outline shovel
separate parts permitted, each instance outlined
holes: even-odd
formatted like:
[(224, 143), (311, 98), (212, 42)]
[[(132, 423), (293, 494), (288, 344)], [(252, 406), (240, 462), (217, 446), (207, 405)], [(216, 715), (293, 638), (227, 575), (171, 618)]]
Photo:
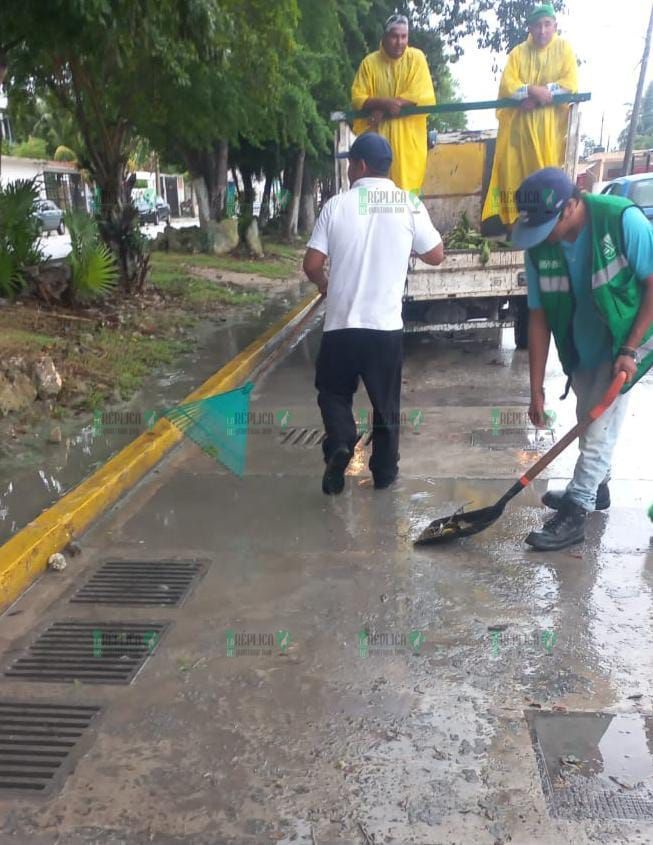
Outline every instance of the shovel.
[(464, 513), (461, 509), (450, 516), (437, 519), (429, 524), (414, 542), (414, 545), (431, 545), (445, 543), (478, 533), (486, 529), (501, 516), (507, 503), (525, 488), (535, 478), (562, 452), (578, 437), (585, 432), (592, 422), (602, 415), (615, 400), (625, 382), (626, 374), (621, 371), (614, 379), (609, 388), (599, 403), (549, 450), (493, 505)]

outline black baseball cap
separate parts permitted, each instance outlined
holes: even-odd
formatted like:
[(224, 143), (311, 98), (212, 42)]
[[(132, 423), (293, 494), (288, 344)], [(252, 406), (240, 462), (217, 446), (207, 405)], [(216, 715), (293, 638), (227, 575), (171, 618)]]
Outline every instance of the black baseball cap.
[(526, 178), (522, 183), (516, 193), (516, 204), (520, 216), (512, 231), (511, 243), (519, 249), (530, 249), (545, 241), (554, 229), (566, 204), (574, 192), (574, 185), (562, 169), (548, 167), (537, 171)]
[(356, 138), (349, 151), (336, 154), (336, 158), (343, 159), (354, 159), (358, 161), (364, 161), (374, 170), (381, 173), (388, 170), (392, 162), (392, 150), (387, 140), (379, 134), (372, 132), (366, 132)]

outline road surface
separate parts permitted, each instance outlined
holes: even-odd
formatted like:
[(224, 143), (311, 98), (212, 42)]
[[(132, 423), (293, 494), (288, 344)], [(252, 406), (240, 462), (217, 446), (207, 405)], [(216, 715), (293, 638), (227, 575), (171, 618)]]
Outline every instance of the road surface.
[[(591, 515), (586, 544), (555, 553), (535, 553), (522, 540), (546, 515), (539, 499), (548, 486), (560, 487), (574, 463), (572, 448), (487, 531), (447, 548), (414, 548), (411, 541), (430, 519), (465, 504), (480, 506), (494, 501), (552, 440), (549, 434), (536, 435), (527, 424), (528, 379), (526, 354), (488, 340), (410, 339), (406, 349), (400, 479), (391, 489), (374, 492), (366, 465), (370, 453), (361, 440), (341, 496), (327, 499), (320, 490), (319, 420), (312, 381), (319, 332), (314, 330), (252, 394), (246, 475), (237, 479), (191, 442), (185, 442), (80, 540), (82, 551), (62, 573), (47, 573), (0, 621), (5, 666), (53, 622), (84, 621), (100, 635), (96, 661), (115, 644), (120, 622), (151, 632), (160, 623), (168, 624), (143, 668), (128, 685), (46, 683), (4, 678), (1, 700), (101, 707), (68, 778), (47, 796), (0, 797), (0, 842), (55, 843), (326, 844), (535, 845), (653, 843), (653, 659), (653, 555), (646, 511), (652, 500), (653, 459), (650, 443), (651, 377), (635, 389), (616, 456), (611, 511)], [(200, 561), (200, 577), (180, 607), (137, 607), (69, 603), (71, 593), (106, 561), (163, 561)], [(573, 422), (573, 400), (559, 401), (565, 379), (552, 359), (547, 380), (549, 407), (556, 412), (556, 438)], [(370, 403), (361, 395), (356, 402), (357, 417), (364, 428)]]

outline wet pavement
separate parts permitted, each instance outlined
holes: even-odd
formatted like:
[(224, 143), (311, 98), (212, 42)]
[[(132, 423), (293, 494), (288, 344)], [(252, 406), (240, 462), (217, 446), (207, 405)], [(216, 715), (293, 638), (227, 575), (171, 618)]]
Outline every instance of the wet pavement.
[[(129, 641), (145, 661), (130, 684), (36, 682), (4, 677), (0, 701), (101, 708), (72, 751), (73, 772), (39, 796), (0, 791), (0, 843), (240, 843), (473, 845), (587, 843), (653, 843), (653, 528), (645, 513), (653, 498), (653, 454), (647, 447), (653, 379), (635, 388), (615, 459), (611, 511), (591, 515), (586, 543), (557, 553), (535, 553), (522, 540), (546, 513), (538, 499), (549, 486), (558, 488), (574, 464), (574, 448), (509, 505), (503, 517), (487, 531), (445, 548), (413, 548), (412, 541), (428, 521), (466, 503), (471, 508), (493, 503), (550, 442), (573, 423), (573, 401), (559, 402), (564, 377), (551, 362), (547, 406), (557, 414), (552, 433), (535, 434), (527, 424), (528, 358), (494, 335), (456, 341), (411, 339), (406, 349), (400, 479), (390, 490), (374, 492), (367, 469), (369, 450), (361, 439), (342, 496), (328, 499), (320, 493), (321, 459), (311, 371), (320, 335), (314, 331), (252, 393), (247, 473), (236, 479), (191, 443), (182, 444), (80, 540), (82, 551), (63, 572), (47, 574), (0, 619), (0, 658), (4, 672), (54, 623), (73, 622), (96, 633), (85, 642), (88, 659), (130, 660)], [(105, 561), (160, 561), (195, 562), (200, 572), (179, 605), (139, 606), (118, 606), (70, 603), (71, 596)], [(18, 715), (4, 717), (0, 706), (0, 777), (19, 777), (1, 754)], [(143, 632), (163, 631), (151, 652), (134, 640)], [(356, 401), (356, 416), (364, 430), (370, 406), (363, 393)], [(60, 733), (71, 714), (63, 709), (53, 722)], [(179, 587), (178, 574), (148, 589)], [(123, 643), (118, 633), (126, 622), (133, 626)]]

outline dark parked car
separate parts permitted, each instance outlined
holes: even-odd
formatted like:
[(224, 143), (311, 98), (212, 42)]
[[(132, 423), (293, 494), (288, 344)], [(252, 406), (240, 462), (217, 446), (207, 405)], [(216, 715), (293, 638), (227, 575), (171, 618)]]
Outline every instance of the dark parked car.
[(139, 220), (141, 224), (150, 223), (157, 224), (163, 221), (169, 224), (171, 216), (169, 205), (161, 197), (157, 195), (154, 207), (144, 196), (134, 197), (132, 201), (139, 214)]
[(48, 232), (57, 230), (58, 234), (63, 235), (65, 230), (63, 219), (64, 213), (55, 203), (49, 200), (41, 200), (37, 202), (34, 213), (38, 221), (39, 227), (42, 232)]
[(653, 223), (653, 173), (642, 173), (619, 178), (612, 181), (603, 189), (602, 193), (618, 196), (626, 197), (641, 207), (649, 220)]

